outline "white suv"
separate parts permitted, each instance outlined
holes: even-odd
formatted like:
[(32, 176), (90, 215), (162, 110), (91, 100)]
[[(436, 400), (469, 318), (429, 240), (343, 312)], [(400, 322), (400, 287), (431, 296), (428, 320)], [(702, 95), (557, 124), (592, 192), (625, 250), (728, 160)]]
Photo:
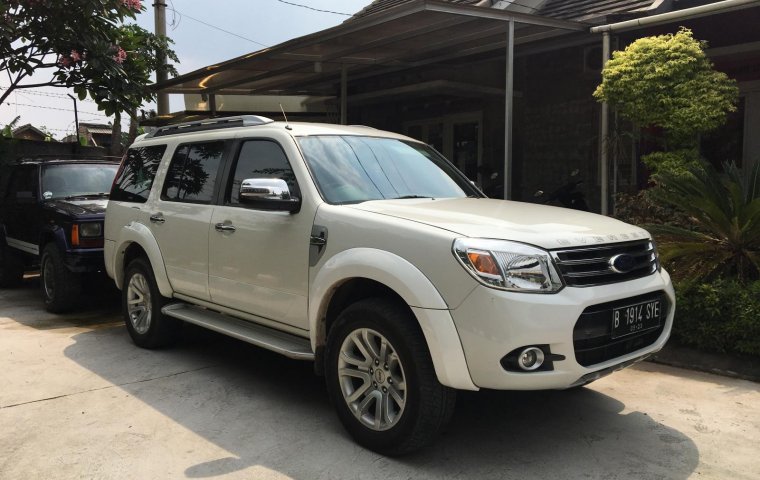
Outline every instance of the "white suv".
[(360, 444), (386, 454), (402, 454), (427, 444), (447, 421), (453, 410), (456, 389), (477, 390), (481, 388), (511, 390), (562, 389), (580, 386), (640, 360), (663, 347), (671, 330), (675, 301), (670, 277), (659, 265), (654, 244), (646, 231), (604, 216), (553, 207), (485, 198), (460, 171), (428, 146), (407, 137), (366, 127), (274, 122), (263, 117), (243, 116), (169, 126), (139, 138), (125, 156), (111, 192), (105, 223), (105, 265), (122, 292), (126, 326), (135, 344), (151, 349), (172, 343), (182, 322), (194, 323), (297, 359), (314, 361), (317, 373), (322, 373), (341, 422)]

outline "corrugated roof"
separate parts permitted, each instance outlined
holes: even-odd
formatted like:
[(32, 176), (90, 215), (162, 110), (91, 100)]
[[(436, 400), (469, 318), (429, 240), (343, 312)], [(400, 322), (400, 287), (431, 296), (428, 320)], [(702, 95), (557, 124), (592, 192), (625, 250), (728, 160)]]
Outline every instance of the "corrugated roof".
[[(611, 14), (631, 13), (644, 10), (651, 7), (655, 0), (547, 0), (535, 13), (536, 15), (578, 21), (602, 17)], [(367, 16), (407, 3), (413, 0), (376, 0), (354, 15), (350, 20)], [(450, 3), (466, 5), (475, 5), (483, 0), (444, 0)], [(518, 7), (521, 1), (517, 0), (512, 3)], [(490, 8), (487, 3), (483, 8)]]
[[(376, 0), (352, 16), (351, 19), (360, 18), (404, 4), (408, 3), (412, 0)], [(471, 5), (478, 3), (483, 0), (444, 0), (450, 3), (458, 4)]]
[(577, 21), (600, 17), (611, 14), (617, 14), (634, 12), (644, 10), (651, 7), (654, 2), (649, 0), (549, 0), (537, 12), (538, 15)]

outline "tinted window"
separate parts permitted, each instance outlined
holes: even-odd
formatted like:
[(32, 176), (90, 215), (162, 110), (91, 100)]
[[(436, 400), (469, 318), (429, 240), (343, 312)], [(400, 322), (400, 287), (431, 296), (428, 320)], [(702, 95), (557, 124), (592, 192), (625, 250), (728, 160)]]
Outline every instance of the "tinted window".
[(312, 136), (297, 138), (306, 160), (325, 199), (330, 203), (355, 203), (369, 200), (390, 199), (417, 197), (452, 198), (481, 195), (453, 165), (425, 145), (396, 139), (352, 136)]
[(13, 172), (6, 197), (7, 201), (13, 201), (17, 199), (26, 199), (28, 200), (37, 198), (37, 191), (38, 175), (36, 166), (24, 166), (18, 168)]
[(166, 200), (199, 203), (211, 203), (213, 196), (217, 174), (224, 152), (224, 141), (183, 145), (177, 149), (168, 170), (163, 191), (162, 198)]
[(243, 180), (262, 178), (281, 179), (287, 182), (292, 197), (301, 197), (293, 171), (284, 152), (278, 144), (272, 141), (262, 140), (251, 140), (243, 143), (236, 165), (231, 187), (227, 197), (231, 204), (238, 204), (240, 187)]
[(154, 178), (161, 159), (166, 149), (165, 144), (156, 146), (142, 147), (129, 149), (123, 161), (110, 195), (111, 200), (143, 203), (147, 201)]

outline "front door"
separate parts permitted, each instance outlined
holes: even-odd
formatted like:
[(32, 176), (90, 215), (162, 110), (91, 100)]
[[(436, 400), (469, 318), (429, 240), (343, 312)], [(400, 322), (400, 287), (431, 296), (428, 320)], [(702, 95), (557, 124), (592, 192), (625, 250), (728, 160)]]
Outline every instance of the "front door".
[(277, 142), (267, 139), (243, 140), (236, 149), (239, 153), (232, 167), (222, 206), (217, 207), (213, 213), (209, 235), (209, 283), (212, 302), (304, 330), (308, 328), (307, 308), (308, 288), (308, 260), (310, 235), (315, 212), (304, 204), (301, 211), (294, 213), (262, 210), (240, 201), (239, 193), (242, 182), (247, 179), (274, 178), (286, 180), (292, 197), (301, 197), (293, 171), (285, 153)]

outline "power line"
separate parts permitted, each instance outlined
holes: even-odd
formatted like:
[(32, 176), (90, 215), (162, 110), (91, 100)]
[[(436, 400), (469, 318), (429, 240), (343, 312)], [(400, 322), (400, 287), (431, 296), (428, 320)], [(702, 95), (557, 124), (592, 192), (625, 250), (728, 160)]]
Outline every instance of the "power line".
[(320, 9), (288, 1), (284, 0), (277, 0), (278, 2), (289, 5), (303, 8), (323, 13), (327, 13), (345, 16), (352, 16), (352, 14), (327, 10)]
[(270, 46), (227, 30), (190, 16), (175, 9), (167, 6), (167, 9), (177, 13), (180, 15), (180, 18), (187, 18), (191, 20), (195, 21), (209, 27), (239, 38), (266, 48)]
[[(49, 92), (44, 92), (39, 90), (27, 89), (16, 89), (15, 94), (26, 95), (26, 94), (46, 97), (53, 98), (58, 98), (67, 100), (71, 99), (66, 94), (62, 94)], [(77, 99), (80, 102), (96, 103), (94, 100), (88, 99), (81, 100)], [(8, 88), (4, 87), (0, 87), (0, 90), (8, 90)]]
[[(74, 110), (69, 108), (61, 108), (45, 106), (40, 105), (30, 104), (15, 102), (7, 102), (8, 105), (24, 106), (29, 107), (61, 111), (74, 112)], [(79, 111), (78, 113), (81, 114), (102, 117), (109, 118), (108, 116), (103, 114), (92, 112)]]

